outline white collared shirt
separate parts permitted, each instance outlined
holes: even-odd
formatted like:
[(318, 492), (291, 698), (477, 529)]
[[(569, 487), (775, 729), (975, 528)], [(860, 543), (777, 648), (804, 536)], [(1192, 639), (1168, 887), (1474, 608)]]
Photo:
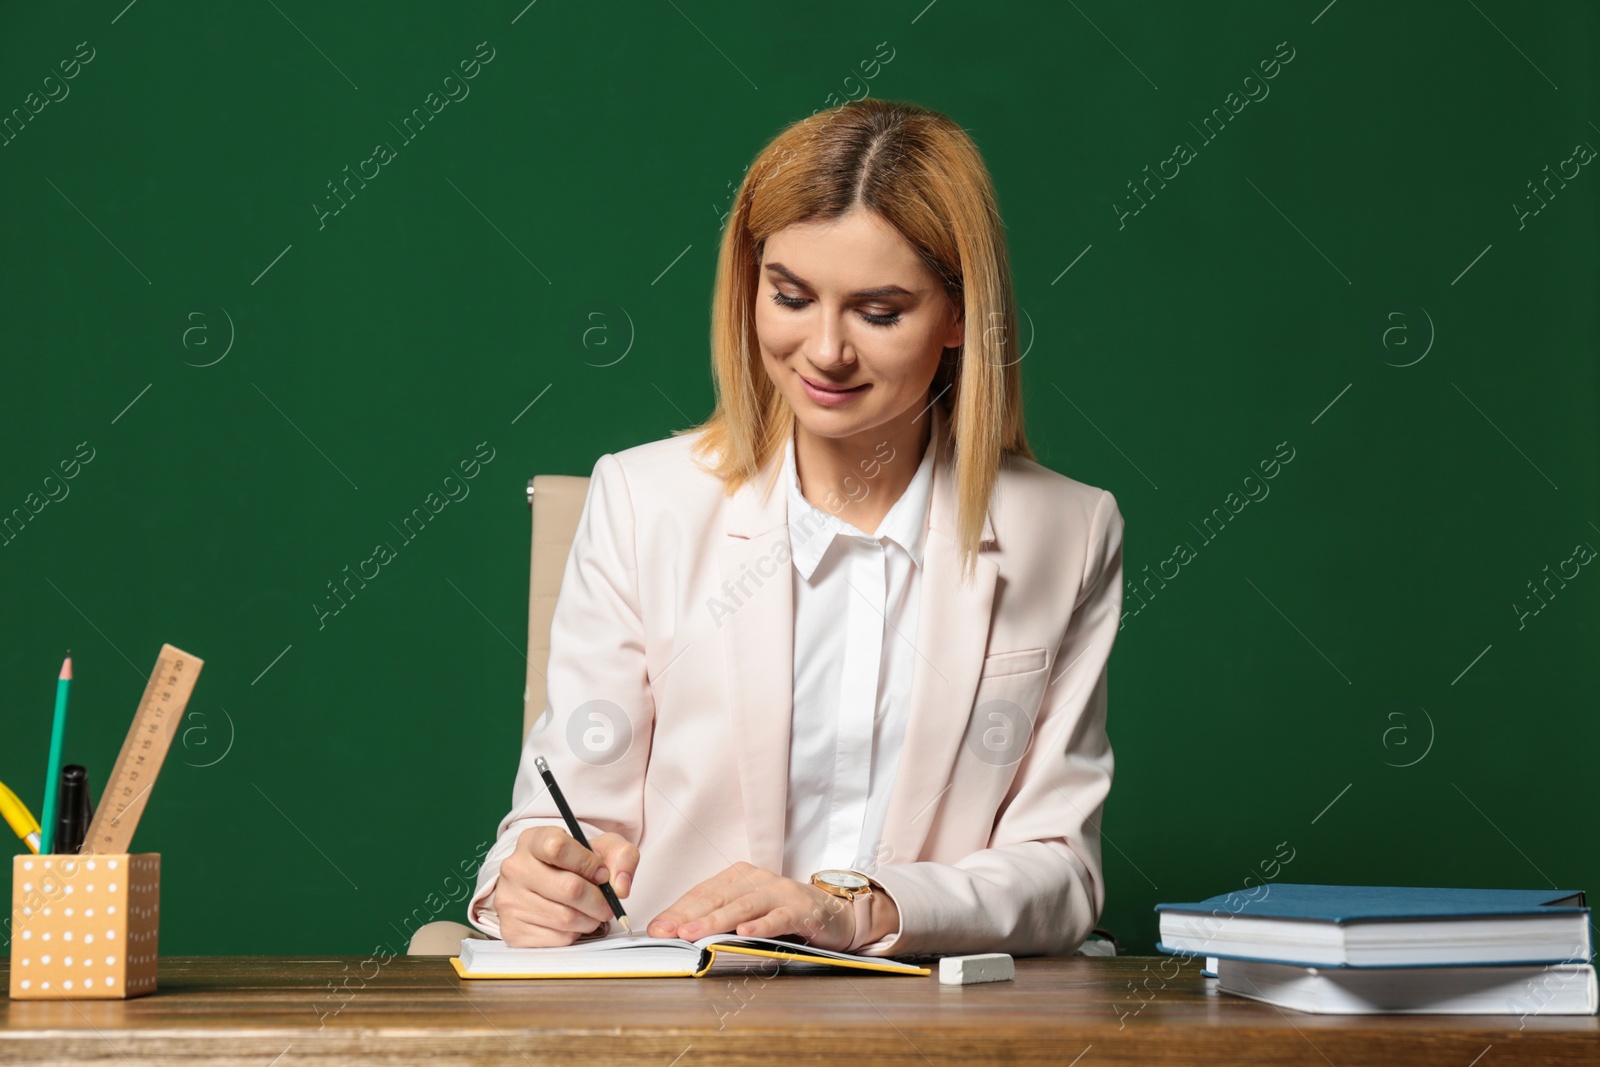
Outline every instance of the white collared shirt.
[[(915, 661), (920, 583), (936, 442), (932, 435), (910, 484), (886, 514), (875, 534), (868, 534), (805, 499), (799, 488), (792, 433), (786, 447), (783, 471), (794, 574), (794, 640), (793, 697), (783, 876), (804, 882), (819, 868), (851, 868), (868, 871), (888, 861), (877, 853), (902, 745)], [(871, 492), (875, 482), (863, 472), (855, 481)], [(882, 465), (906, 462), (907, 456), (890, 456)]]

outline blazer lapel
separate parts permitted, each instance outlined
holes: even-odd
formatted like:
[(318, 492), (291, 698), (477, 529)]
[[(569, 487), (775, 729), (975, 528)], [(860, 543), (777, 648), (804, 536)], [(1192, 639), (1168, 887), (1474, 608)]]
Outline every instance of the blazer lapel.
[[(952, 461), (954, 443), (946, 435), (944, 417), (935, 406), (934, 438), (938, 442), (924, 555), (913, 679), (902, 751), (883, 827), (883, 863), (916, 862), (931, 828), (940, 800), (950, 788), (952, 770), (966, 731), (985, 654), (999, 565), (980, 550), (971, 586), (961, 581), (959, 547), (955, 534), (957, 494)], [(994, 530), (986, 510), (982, 536), (986, 547), (994, 543)]]
[(733, 727), (738, 749), (738, 774), (746, 815), (750, 863), (780, 873), (786, 824), (788, 771), (793, 692), (793, 583), (785, 492), (775, 476), (782, 461), (781, 453), (728, 501), (725, 544), (718, 550), (723, 604), (732, 610), (717, 623), (724, 634)]

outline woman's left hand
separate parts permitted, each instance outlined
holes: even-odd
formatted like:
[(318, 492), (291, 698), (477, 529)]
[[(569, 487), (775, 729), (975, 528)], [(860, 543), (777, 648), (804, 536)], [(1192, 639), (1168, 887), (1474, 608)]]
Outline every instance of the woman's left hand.
[(810, 945), (844, 952), (856, 935), (853, 904), (813, 886), (795, 881), (746, 862), (739, 862), (693, 887), (647, 925), (650, 936), (692, 939), (729, 931), (742, 936), (773, 938), (798, 933)]

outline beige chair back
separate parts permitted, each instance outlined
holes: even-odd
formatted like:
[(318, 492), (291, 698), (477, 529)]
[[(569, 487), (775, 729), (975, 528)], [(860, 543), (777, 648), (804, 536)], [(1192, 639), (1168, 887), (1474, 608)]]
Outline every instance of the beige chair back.
[[(550, 633), (555, 603), (587, 494), (588, 477), (540, 475), (529, 480), (527, 490), (532, 522), (530, 579), (528, 660), (524, 701), (523, 742), (546, 706), (547, 693), (545, 675), (550, 647)], [(420, 926), (408, 942), (408, 955), (458, 955), (464, 938), (488, 938), (486, 934), (474, 927), (451, 920), (437, 920)]]
[(523, 742), (547, 706), (546, 670), (549, 654), (552, 619), (558, 593), (587, 494), (588, 476), (537, 475), (528, 482), (528, 490), (531, 515), (531, 546), (528, 646), (522, 738)]

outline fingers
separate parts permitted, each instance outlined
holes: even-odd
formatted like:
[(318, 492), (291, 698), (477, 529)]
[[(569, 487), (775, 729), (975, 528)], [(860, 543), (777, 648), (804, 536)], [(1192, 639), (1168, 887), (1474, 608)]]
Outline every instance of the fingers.
[(619, 898), (626, 898), (631, 890), (631, 882), (639, 860), (639, 852), (633, 844), (617, 834), (608, 832), (594, 839), (591, 844), (605, 871), (609, 873), (609, 880)]
[[(693, 887), (648, 924), (647, 931), (653, 936), (690, 938), (731, 929), (732, 925), (714, 929), (705, 925), (706, 916), (748, 894), (756, 893), (775, 882), (787, 881), (774, 873), (745, 862), (739, 862)], [(698, 924), (693, 933), (686, 924)]]
[(609, 921), (614, 914), (597, 885), (572, 872), (551, 869), (539, 888), (538, 895), (548, 901), (561, 904), (601, 922)]
[(501, 881), (512, 884), (516, 890), (569, 908), (600, 922), (609, 921), (613, 914), (598, 886), (607, 876), (599, 857), (579, 844), (560, 827), (543, 826), (527, 829), (519, 838), (517, 847), (501, 866)]
[[(806, 943), (822, 948), (845, 949), (855, 937), (855, 916), (850, 905), (813, 887), (767, 872), (768, 877), (751, 879), (731, 870), (729, 878), (720, 883), (721, 887), (756, 884), (752, 891), (731, 894), (733, 898), (707, 906), (706, 901), (715, 899), (716, 887), (704, 886), (700, 895), (682, 904), (680, 912), (665, 916), (664, 921), (676, 921), (676, 936), (692, 941), (714, 933), (732, 932), (739, 936), (775, 938), (797, 933)], [(654, 923), (649, 932), (657, 934)]]
[(595, 931), (605, 924), (568, 906), (542, 897), (502, 877), (497, 883), (492, 899), (499, 919), (501, 938), (514, 947), (548, 947), (570, 945), (581, 936)]
[(651, 935), (663, 937), (688, 936), (682, 925), (701, 917), (724, 903), (727, 899), (726, 876), (725, 872), (698, 884), (686, 892), (681, 897), (649, 923), (647, 930)]
[(577, 936), (509, 920), (501, 920), (501, 936), (508, 946), (518, 948), (545, 947), (559, 947), (572, 944)]
[(550, 866), (573, 872), (591, 881), (599, 882), (605, 880), (604, 876), (596, 877), (603, 865), (601, 859), (595, 852), (585, 848), (565, 831), (557, 827), (535, 827), (525, 832), (519, 842), (526, 841), (535, 858)]
[(696, 918), (679, 925), (679, 936), (689, 940), (714, 933), (733, 932), (739, 924), (767, 915), (778, 903), (770, 893), (760, 892), (739, 897)]
[[(743, 936), (774, 937), (792, 933), (814, 942), (827, 931), (835, 934), (846, 906), (840, 900), (788, 879), (778, 878), (765, 883), (759, 890), (742, 895), (726, 904), (680, 926), (680, 936), (689, 939), (730, 930)], [(853, 915), (848, 921), (853, 929)]]
[(814, 941), (821, 924), (814, 916), (803, 916), (790, 907), (773, 910), (748, 920), (737, 922), (733, 929), (734, 933), (746, 937), (775, 938), (790, 934), (799, 934), (807, 941)]
[(567, 904), (533, 894), (513, 892), (505, 903), (497, 905), (496, 911), (502, 921), (502, 929), (506, 917), (528, 924), (571, 935), (581, 935), (593, 932), (602, 921)]
[(598, 928), (599, 924), (592, 924), (589, 930), (571, 931), (549, 927), (516, 919), (501, 916), (501, 937), (510, 947), (559, 947), (573, 944), (582, 936)]

